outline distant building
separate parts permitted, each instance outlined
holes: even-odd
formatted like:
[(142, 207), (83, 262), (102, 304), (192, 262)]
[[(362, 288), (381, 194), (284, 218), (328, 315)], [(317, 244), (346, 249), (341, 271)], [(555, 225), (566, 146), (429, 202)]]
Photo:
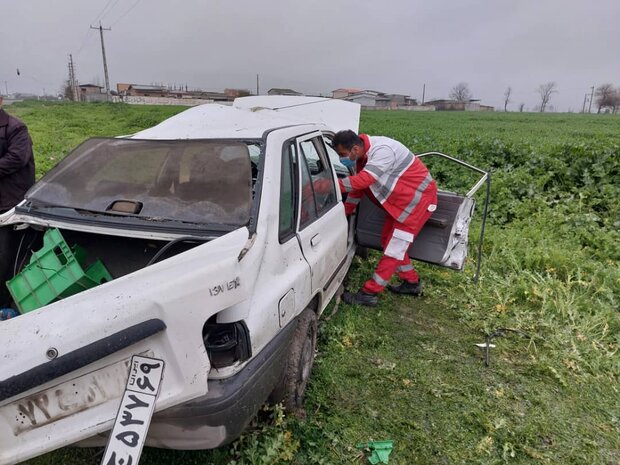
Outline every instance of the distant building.
[(455, 100), (443, 99), (428, 101), (423, 104), (426, 106), (434, 106), (436, 111), (495, 111), (494, 107), (485, 105), (481, 105), (479, 100), (472, 99), (467, 102), (459, 102)]
[(388, 108), (395, 109), (403, 107), (413, 106), (417, 105), (417, 101), (404, 94), (389, 94), (382, 92), (371, 90), (343, 89), (338, 89), (332, 92), (332, 98), (336, 98), (353, 102), (358, 103), (365, 108)]
[(390, 99), (390, 106), (397, 106), (395, 107), (404, 106), (417, 106), (418, 104), (416, 99), (414, 99), (407, 95), (401, 94), (386, 94)]
[(340, 89), (333, 90), (332, 93), (332, 98), (339, 99), (350, 96), (350, 95), (359, 93), (363, 91), (362, 89), (352, 88), (338, 88)]
[[(170, 90), (165, 86), (153, 85), (129, 84), (125, 91), (125, 95), (131, 96), (154, 97), (169, 97)], [(180, 90), (174, 94), (180, 94), (184, 92)]]
[(14, 93), (12, 96), (13, 99), (18, 100), (37, 100), (39, 99), (38, 95), (30, 93)]
[(234, 100), (235, 98), (248, 96), (252, 95), (251, 91), (250, 91), (246, 89), (237, 89), (227, 88), (224, 90), (224, 94), (228, 96), (230, 100)]
[(295, 96), (302, 96), (303, 94), (299, 92), (295, 91), (291, 89), (281, 88), (273, 88), (268, 91), (268, 95), (274, 95)]
[(426, 106), (434, 106), (436, 111), (465, 111), (465, 103), (447, 99), (438, 99), (436, 100), (427, 101), (423, 104)]
[(340, 99), (358, 103), (363, 107), (370, 107), (389, 108), (390, 104), (390, 98), (383, 94), (379, 92), (369, 90), (365, 90), (349, 95)]
[(195, 98), (202, 99), (211, 100), (215, 102), (227, 102), (233, 100), (230, 96), (225, 93), (220, 92), (200, 91), (196, 91), (194, 92), (188, 92), (186, 98)]
[(107, 96), (103, 90), (104, 88), (100, 86), (93, 84), (82, 84), (78, 86), (79, 92), (79, 101), (86, 102), (105, 101), (107, 100)]
[(124, 83), (117, 83), (117, 86), (116, 84), (118, 94), (125, 94), (131, 85), (132, 84)]
[(251, 91), (244, 89), (236, 89), (228, 88), (223, 92), (206, 91), (199, 89), (190, 90), (186, 87), (172, 87), (160, 85), (152, 85), (121, 83), (117, 83), (117, 91), (121, 99), (127, 100), (126, 97), (163, 99), (190, 100), (206, 100), (214, 102), (232, 102), (235, 98), (245, 96), (251, 95)]

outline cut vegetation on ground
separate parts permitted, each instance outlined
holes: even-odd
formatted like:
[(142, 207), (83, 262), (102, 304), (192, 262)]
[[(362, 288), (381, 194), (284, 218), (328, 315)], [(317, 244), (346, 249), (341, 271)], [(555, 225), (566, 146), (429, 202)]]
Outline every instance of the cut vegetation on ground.
[[(307, 418), (289, 418), (278, 408), (265, 410), (246, 435), (230, 446), (214, 451), (181, 452), (145, 449), (141, 464), (347, 464), (361, 458), (355, 444), (372, 440), (395, 440), (389, 464), (515, 463), (584, 464), (620, 464), (620, 119), (606, 115), (418, 113), (392, 111), (363, 113), (362, 131), (394, 137), (416, 152), (438, 150), (492, 171), (493, 186), (480, 283), (472, 284), (473, 260), (463, 274), (419, 265), (426, 286), (424, 297), (416, 300), (386, 294), (376, 310), (340, 304), (337, 313), (321, 326), (315, 368), (307, 396)], [(177, 108), (94, 104), (35, 104), (14, 105), (7, 109), (27, 121), (34, 139), (39, 177), (86, 137), (127, 134), (152, 125), (181, 110)], [(97, 464), (102, 450), (67, 448), (27, 462), (31, 465)], [(433, 162), (430, 167), (442, 188), (456, 187), (468, 180), (460, 170)], [(495, 339), (488, 369), (476, 344), (499, 327), (520, 330)], [(369, 261), (356, 261), (349, 278), (351, 288), (357, 288), (371, 272), (378, 255), (371, 255)], [(469, 237), (472, 244), (477, 236), (477, 224)]]

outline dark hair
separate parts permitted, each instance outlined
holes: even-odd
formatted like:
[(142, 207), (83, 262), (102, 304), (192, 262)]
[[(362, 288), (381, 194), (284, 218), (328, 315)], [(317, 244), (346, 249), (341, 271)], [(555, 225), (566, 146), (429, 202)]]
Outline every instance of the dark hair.
[(342, 130), (335, 134), (332, 140), (332, 146), (335, 148), (340, 145), (345, 149), (350, 151), (355, 145), (363, 147), (363, 141), (354, 131), (350, 130)]

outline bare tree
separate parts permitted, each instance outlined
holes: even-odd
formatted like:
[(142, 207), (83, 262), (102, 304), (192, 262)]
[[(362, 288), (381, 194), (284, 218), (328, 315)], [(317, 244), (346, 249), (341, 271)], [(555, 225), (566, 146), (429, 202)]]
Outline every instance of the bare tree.
[(606, 107), (611, 109), (615, 114), (616, 107), (619, 105), (618, 101), (620, 97), (620, 91), (614, 88), (612, 84), (607, 83), (601, 85), (597, 88), (595, 92), (596, 102), (598, 106), (598, 110), (597, 113), (600, 113), (602, 108)]
[(552, 94), (558, 92), (556, 88), (556, 83), (551, 81), (549, 83), (543, 84), (539, 86), (538, 90), (537, 90), (541, 98), (540, 112), (544, 112), (550, 100)]
[(523, 103), (522, 102), (519, 106), (519, 112), (523, 112), (524, 110), (525, 104)]
[(469, 102), (472, 96), (471, 92), (467, 83), (461, 82), (453, 87), (449, 95), (450, 98), (460, 103), (465, 103)]
[(509, 86), (506, 90), (504, 94), (504, 112), (508, 111), (507, 110), (507, 106), (510, 101), (510, 97), (512, 92), (512, 88)]

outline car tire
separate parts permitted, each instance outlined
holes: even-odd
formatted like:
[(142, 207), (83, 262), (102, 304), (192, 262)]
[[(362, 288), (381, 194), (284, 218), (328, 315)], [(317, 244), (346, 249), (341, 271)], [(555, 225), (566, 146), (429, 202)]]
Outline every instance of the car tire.
[(299, 416), (303, 416), (305, 412), (303, 408), (303, 399), (314, 361), (317, 335), (317, 316), (312, 309), (306, 308), (297, 319), (297, 326), (289, 350), (286, 364), (278, 383), (270, 395), (269, 402), (274, 404), (282, 402), (287, 411)]

